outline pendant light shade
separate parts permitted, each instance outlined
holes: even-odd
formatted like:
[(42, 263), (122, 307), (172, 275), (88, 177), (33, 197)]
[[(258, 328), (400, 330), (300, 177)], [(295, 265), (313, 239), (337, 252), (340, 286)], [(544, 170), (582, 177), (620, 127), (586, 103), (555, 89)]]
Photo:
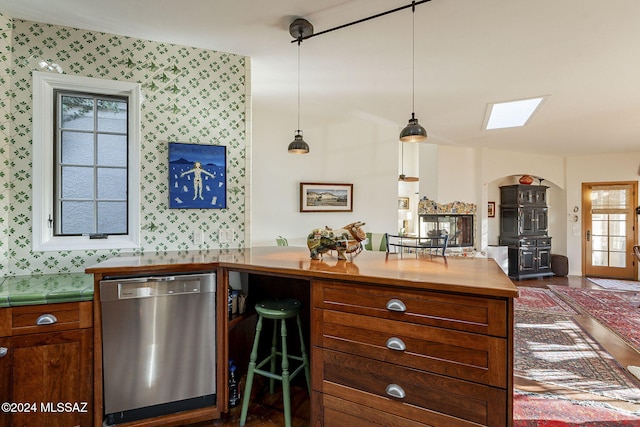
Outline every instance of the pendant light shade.
[(412, 39), (412, 113), (407, 125), (400, 133), (400, 141), (405, 142), (421, 142), (427, 140), (427, 133), (424, 127), (418, 124), (418, 120), (415, 116), (415, 6), (416, 2), (412, 1), (412, 32), (413, 30)]
[(295, 136), (293, 141), (289, 144), (288, 148), (288, 152), (294, 154), (305, 154), (309, 152), (309, 145), (304, 141), (301, 130), (296, 130)]
[(400, 133), (400, 141), (405, 142), (419, 142), (423, 141), (427, 139), (427, 133), (424, 127), (423, 127), (418, 123), (418, 119), (415, 118), (415, 113), (412, 112), (411, 118), (409, 119), (408, 124)]
[(313, 27), (310, 22), (302, 18), (298, 18), (291, 23), (289, 29), (290, 34), (295, 37), (298, 45), (298, 72), (297, 105), (298, 128), (295, 132), (294, 139), (288, 146), (288, 152), (294, 154), (305, 154), (309, 153), (309, 145), (304, 141), (300, 127), (300, 46), (304, 38), (313, 35)]

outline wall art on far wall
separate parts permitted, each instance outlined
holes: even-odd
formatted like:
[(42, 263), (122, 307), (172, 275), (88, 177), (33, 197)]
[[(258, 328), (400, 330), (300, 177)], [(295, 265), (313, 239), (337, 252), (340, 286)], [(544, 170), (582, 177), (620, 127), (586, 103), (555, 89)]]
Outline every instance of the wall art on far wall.
[(310, 183), (300, 182), (300, 212), (353, 212), (353, 184), (327, 183)]
[(401, 210), (409, 210), (410, 208), (410, 201), (409, 197), (399, 197), (398, 200), (398, 209)]
[(226, 147), (218, 145), (195, 144), (187, 143), (169, 142), (169, 208), (185, 209), (189, 208), (204, 209), (226, 209)]
[(488, 202), (488, 217), (495, 217), (495, 202)]

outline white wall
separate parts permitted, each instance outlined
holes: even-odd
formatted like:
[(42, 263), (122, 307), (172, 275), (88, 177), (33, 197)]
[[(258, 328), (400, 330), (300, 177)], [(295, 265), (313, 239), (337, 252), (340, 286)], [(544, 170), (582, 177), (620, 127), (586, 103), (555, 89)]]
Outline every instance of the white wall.
[[(302, 246), (306, 244), (306, 235), (314, 228), (328, 226), (336, 228), (355, 221), (365, 221), (365, 231), (384, 233), (397, 231), (398, 163), (398, 143), (399, 125), (393, 123), (375, 122), (357, 117), (316, 117), (304, 115), (301, 123), (305, 140), (310, 146), (310, 153), (305, 155), (295, 155), (287, 153), (287, 147), (293, 138), (296, 122), (295, 110), (290, 112), (272, 111), (254, 95), (253, 126), (252, 210), (251, 214), (252, 246), (273, 246), (278, 235), (286, 237), (291, 245)], [(353, 184), (353, 213), (299, 213), (299, 182), (333, 182)]]

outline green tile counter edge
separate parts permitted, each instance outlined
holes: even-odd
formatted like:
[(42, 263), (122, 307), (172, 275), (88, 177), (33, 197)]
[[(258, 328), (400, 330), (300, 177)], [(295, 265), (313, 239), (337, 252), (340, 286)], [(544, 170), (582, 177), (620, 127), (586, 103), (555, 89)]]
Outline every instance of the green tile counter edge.
[(72, 302), (89, 301), (93, 300), (93, 275), (82, 273), (62, 273), (60, 274), (49, 274), (7, 277), (0, 279), (0, 307), (7, 307)]

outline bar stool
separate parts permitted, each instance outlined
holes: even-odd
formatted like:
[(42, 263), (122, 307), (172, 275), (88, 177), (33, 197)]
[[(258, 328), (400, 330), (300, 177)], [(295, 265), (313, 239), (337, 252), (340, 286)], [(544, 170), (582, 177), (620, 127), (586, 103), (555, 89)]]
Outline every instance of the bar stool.
[[(311, 393), (309, 361), (306, 352), (300, 318), (301, 302), (292, 298), (260, 301), (255, 307), (258, 317), (255, 336), (250, 358), (242, 403), (240, 426), (244, 426), (246, 422), (254, 374), (261, 375), (270, 378), (269, 392), (273, 395), (275, 379), (282, 382), (282, 389), (285, 427), (291, 427), (290, 386), (290, 380), (304, 369), (308, 392)], [(256, 364), (260, 336), (262, 329), (263, 318), (275, 320), (270, 355)], [(286, 319), (296, 317), (300, 343), (301, 356), (288, 354), (286, 341), (287, 335)], [(289, 373), (289, 358), (302, 362), (293, 372)], [(281, 351), (277, 351), (277, 332), (278, 320), (280, 320)], [(281, 355), (281, 374), (276, 374), (276, 363), (277, 355)], [(267, 362), (271, 362), (269, 371), (261, 369)]]

